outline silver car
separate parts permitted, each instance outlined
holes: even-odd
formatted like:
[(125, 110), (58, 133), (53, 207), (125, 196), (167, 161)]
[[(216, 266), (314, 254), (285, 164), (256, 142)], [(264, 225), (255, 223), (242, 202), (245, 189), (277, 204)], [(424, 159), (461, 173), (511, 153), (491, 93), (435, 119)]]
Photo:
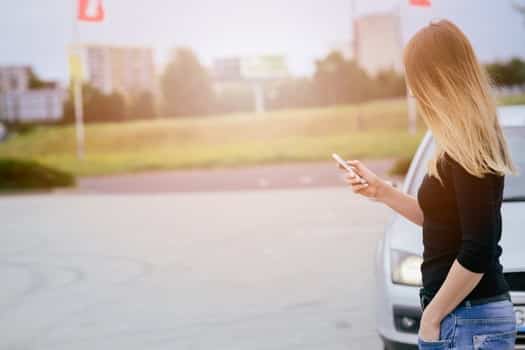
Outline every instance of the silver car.
[[(417, 349), (417, 336), (421, 311), (418, 292), (421, 285), (421, 275), (420, 268), (423, 248), (421, 228), (395, 212), (384, 232), (384, 237), (378, 242), (375, 262), (377, 291), (376, 316), (377, 330), (383, 342), (385, 349)], [(506, 176), (502, 209), (502, 236), (500, 244), (504, 250), (500, 259), (504, 269), (504, 274), (511, 288), (511, 297), (515, 307), (518, 330), (516, 349), (525, 349), (525, 199), (525, 106), (505, 106), (498, 109), (499, 118), (508, 142), (513, 159), (520, 171), (519, 176)], [(431, 134), (427, 131), (413, 159), (403, 185), (403, 192), (416, 196), (426, 170), (427, 163), (433, 154), (435, 145)]]

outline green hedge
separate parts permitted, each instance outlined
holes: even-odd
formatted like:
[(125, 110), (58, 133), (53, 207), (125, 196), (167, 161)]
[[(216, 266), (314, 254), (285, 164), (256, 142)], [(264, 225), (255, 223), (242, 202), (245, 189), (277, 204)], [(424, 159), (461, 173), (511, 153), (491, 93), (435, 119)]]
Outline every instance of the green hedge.
[(73, 175), (69, 173), (51, 168), (32, 161), (12, 159), (4, 159), (0, 158), (0, 191), (36, 190), (37, 189), (49, 189), (57, 187), (66, 187), (75, 185), (75, 179)]

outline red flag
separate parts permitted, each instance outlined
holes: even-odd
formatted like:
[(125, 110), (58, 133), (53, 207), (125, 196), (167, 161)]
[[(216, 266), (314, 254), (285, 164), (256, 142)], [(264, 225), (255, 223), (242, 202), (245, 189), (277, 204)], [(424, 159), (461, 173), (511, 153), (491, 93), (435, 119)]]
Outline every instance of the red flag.
[(431, 0), (409, 0), (411, 5), (418, 6), (427, 7), (431, 6)]
[(99, 22), (104, 19), (104, 8), (101, 0), (78, 0), (78, 6), (77, 19), (82, 21)]

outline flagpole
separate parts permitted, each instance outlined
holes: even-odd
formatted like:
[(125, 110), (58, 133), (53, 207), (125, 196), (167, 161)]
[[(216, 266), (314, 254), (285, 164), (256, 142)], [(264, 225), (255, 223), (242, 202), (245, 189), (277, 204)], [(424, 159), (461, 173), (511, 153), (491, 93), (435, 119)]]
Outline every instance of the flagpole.
[(353, 53), (355, 61), (357, 62), (357, 33), (355, 19), (356, 21), (356, 0), (350, 0), (350, 8), (351, 6), (350, 13), (350, 23), (352, 34), (351, 38), (350, 39), (352, 46)]
[[(73, 94), (74, 102), (74, 109), (76, 132), (76, 147), (77, 159), (82, 160), (84, 159), (84, 144), (85, 138), (83, 120), (83, 113), (82, 78), (73, 72), (72, 73)], [(74, 3), (73, 8), (73, 42), (72, 49), (74, 55), (78, 55), (78, 59), (81, 60), (80, 53), (79, 30), (77, 16), (77, 0), (73, 0)]]
[[(414, 135), (417, 130), (417, 110), (416, 106), (415, 101), (410, 95), (407, 87), (406, 89), (405, 97), (407, 106), (407, 129), (409, 134)], [(398, 3), (399, 30), (399, 44), (401, 49), (403, 49), (403, 36), (402, 13), (402, 5), (401, 0)], [(405, 82), (406, 80), (406, 73), (403, 67), (403, 73), (405, 76)]]
[[(350, 43), (352, 47), (354, 63), (359, 66), (358, 47), (358, 39), (357, 22), (356, 24), (357, 16), (357, 7), (356, 0), (350, 0), (350, 24), (352, 35), (350, 38)], [(355, 104), (355, 108), (356, 110), (355, 114), (356, 124), (356, 130), (360, 132), (363, 126), (363, 122), (361, 112), (361, 105), (362, 101), (357, 100)]]

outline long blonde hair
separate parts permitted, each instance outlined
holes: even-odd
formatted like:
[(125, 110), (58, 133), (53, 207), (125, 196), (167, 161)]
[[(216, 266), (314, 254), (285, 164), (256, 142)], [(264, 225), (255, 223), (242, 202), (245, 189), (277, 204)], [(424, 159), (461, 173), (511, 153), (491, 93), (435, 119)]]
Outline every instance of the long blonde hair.
[(433, 21), (413, 36), (404, 49), (404, 62), (407, 84), (416, 98), (421, 115), (436, 140), (436, 152), (428, 165), (428, 173), (443, 182), (436, 167), (445, 152), (453, 159), (463, 166), (467, 172), (477, 177), (483, 177), (484, 173), (505, 174), (516, 174), (517, 170), (511, 159), (507, 144), (497, 117), (496, 103), (491, 93), (490, 81), (485, 71), (478, 62), (473, 49), (467, 38), (459, 28), (448, 20)]

